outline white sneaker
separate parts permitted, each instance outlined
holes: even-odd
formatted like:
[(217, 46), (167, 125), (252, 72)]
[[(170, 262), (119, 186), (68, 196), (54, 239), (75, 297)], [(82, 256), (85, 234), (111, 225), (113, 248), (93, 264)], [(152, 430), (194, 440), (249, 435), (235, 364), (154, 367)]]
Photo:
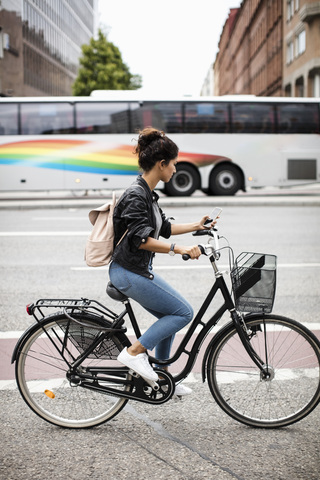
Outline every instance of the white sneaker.
[(182, 384), (177, 384), (175, 387), (174, 395), (179, 396), (184, 396), (189, 395), (192, 393), (192, 389)]
[(119, 362), (128, 367), (145, 379), (147, 380), (156, 382), (159, 378), (155, 371), (152, 368), (149, 362), (147, 353), (142, 353), (135, 356), (130, 355), (127, 350), (127, 347), (120, 352), (117, 358)]

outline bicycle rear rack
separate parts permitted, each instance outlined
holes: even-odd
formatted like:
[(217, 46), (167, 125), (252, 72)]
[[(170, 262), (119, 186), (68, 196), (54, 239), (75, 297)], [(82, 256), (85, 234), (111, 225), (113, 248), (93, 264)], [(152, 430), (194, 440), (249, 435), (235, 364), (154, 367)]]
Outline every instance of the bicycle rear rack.
[[(127, 329), (123, 327), (126, 310), (118, 315), (97, 301), (82, 298), (80, 299), (40, 299), (34, 304), (29, 304), (26, 308), (28, 314), (33, 316), (53, 345), (64, 358), (64, 351), (68, 334), (72, 324), (78, 324), (76, 335), (82, 337), (82, 332), (85, 328), (98, 330), (98, 334), (92, 336), (92, 343), (84, 352), (80, 352), (80, 356), (72, 367), (74, 367), (81, 363), (83, 359), (83, 355), (88, 356), (101, 344), (107, 340), (111, 334), (126, 333)], [(54, 321), (56, 315), (64, 315), (68, 321), (64, 333), (64, 338), (60, 338), (57, 334), (54, 339), (49, 334), (43, 324), (43, 320), (49, 318)], [(47, 314), (46, 309), (58, 309), (58, 311)], [(78, 314), (91, 314), (83, 319)], [(113, 321), (107, 324), (107, 318)]]
[(106, 317), (114, 322), (121, 320), (125, 312), (119, 315), (95, 300), (90, 300), (86, 298), (82, 298), (80, 299), (39, 299), (34, 303), (27, 305), (26, 309), (28, 314), (33, 316), (36, 320), (39, 323), (43, 318), (52, 313), (50, 310), (61, 310), (61, 313), (65, 314), (67, 318), (72, 319), (70, 318), (75, 313), (90, 313), (96, 316), (101, 320), (105, 320)]

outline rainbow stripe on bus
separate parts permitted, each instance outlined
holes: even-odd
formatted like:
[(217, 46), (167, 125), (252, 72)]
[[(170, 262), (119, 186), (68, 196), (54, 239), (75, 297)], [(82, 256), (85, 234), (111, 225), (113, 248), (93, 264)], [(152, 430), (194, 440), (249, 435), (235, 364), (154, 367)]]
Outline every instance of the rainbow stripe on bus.
[[(128, 145), (120, 145), (115, 148), (103, 149), (99, 149), (99, 144), (89, 141), (65, 139), (43, 139), (39, 140), (31, 140), (8, 143), (0, 145), (0, 164), (5, 165), (12, 165), (70, 171), (83, 172), (97, 174), (134, 175), (138, 174), (139, 170), (137, 159), (133, 154), (133, 147)], [(210, 165), (222, 157), (210, 155), (184, 152), (180, 152), (177, 160), (194, 164), (198, 167)]]

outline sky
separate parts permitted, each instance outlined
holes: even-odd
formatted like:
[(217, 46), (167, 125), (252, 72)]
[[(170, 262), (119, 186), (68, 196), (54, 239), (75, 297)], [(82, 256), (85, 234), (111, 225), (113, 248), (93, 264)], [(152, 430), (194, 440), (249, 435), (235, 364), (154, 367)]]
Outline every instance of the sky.
[(242, 0), (163, 0), (159, 1), (145, 0), (99, 0), (99, 25), (107, 35), (108, 40), (117, 46), (122, 54), (122, 58), (129, 68), (131, 74), (138, 74), (142, 76), (143, 92), (165, 95), (199, 95), (202, 86), (210, 67), (214, 62), (218, 49), (218, 45), (223, 26), (228, 16), (230, 8), (236, 8), (240, 6)]

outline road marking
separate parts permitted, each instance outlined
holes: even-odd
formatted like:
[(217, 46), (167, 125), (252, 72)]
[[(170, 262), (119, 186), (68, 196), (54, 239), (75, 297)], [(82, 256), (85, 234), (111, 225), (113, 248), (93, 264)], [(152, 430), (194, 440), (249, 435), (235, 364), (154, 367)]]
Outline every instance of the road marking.
[(52, 236), (50, 237), (57, 236), (88, 236), (90, 233), (90, 231), (85, 232), (83, 231), (59, 231), (61, 232), (53, 231), (43, 231), (39, 232), (31, 231), (26, 231), (20, 232), (22, 231), (18, 231), (16, 232), (0, 232), (0, 236), (3, 237), (9, 237), (30, 236)]
[[(196, 269), (212, 269), (212, 265), (194, 265), (190, 263), (184, 265), (162, 265), (154, 266), (154, 270), (173, 270)], [(301, 263), (299, 264), (278, 264), (276, 268), (306, 268), (310, 267), (315, 268), (320, 268), (320, 263)], [(109, 266), (97, 267), (92, 267), (84, 266), (82, 267), (70, 267), (71, 270), (78, 271), (92, 271), (107, 270)], [(230, 269), (229, 265), (224, 265), (218, 264), (220, 269)]]
[(0, 390), (17, 390), (16, 380), (0, 380)]
[(88, 217), (68, 217), (70, 216), (62, 217), (57, 216), (53, 217), (32, 217), (32, 220), (35, 221), (53, 221), (51, 220), (60, 221), (66, 221), (74, 220), (89, 221)]

